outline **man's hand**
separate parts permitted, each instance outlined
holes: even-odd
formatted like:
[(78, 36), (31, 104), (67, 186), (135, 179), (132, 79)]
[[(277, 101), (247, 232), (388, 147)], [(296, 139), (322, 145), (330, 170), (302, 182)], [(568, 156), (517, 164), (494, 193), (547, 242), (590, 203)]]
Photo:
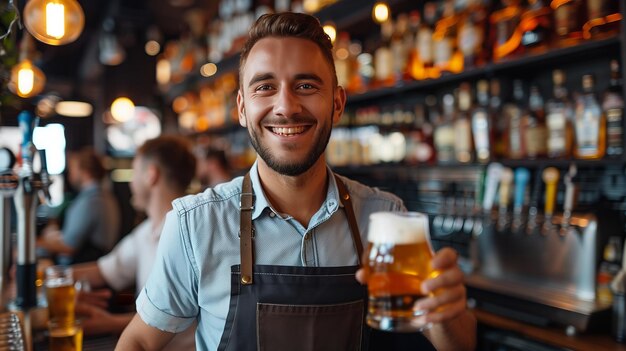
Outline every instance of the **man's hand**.
[[(421, 284), (422, 292), (429, 297), (418, 300), (413, 307), (417, 310), (427, 311), (424, 322), (427, 323), (439, 323), (454, 319), (463, 313), (466, 309), (466, 290), (464, 284), (464, 276), (457, 264), (457, 252), (450, 248), (443, 248), (435, 254), (432, 260), (432, 268), (440, 273), (434, 277), (426, 280)], [(363, 284), (367, 284), (368, 276), (367, 269), (359, 269), (356, 275), (357, 280)]]
[(117, 315), (109, 313), (108, 311), (98, 306), (89, 304), (78, 300), (76, 307), (76, 313), (80, 318), (85, 334), (89, 335), (114, 334), (120, 334), (133, 317), (134, 313)]

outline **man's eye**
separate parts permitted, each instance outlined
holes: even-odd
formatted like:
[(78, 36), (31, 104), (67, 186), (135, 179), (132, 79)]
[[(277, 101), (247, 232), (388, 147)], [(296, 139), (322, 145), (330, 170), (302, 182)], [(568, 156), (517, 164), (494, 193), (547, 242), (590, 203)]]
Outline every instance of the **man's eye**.
[(266, 84), (262, 85), (260, 85), (254, 90), (259, 91), (266, 91), (271, 89), (271, 86)]
[(299, 85), (298, 89), (314, 89), (314, 86), (310, 84), (306, 83)]

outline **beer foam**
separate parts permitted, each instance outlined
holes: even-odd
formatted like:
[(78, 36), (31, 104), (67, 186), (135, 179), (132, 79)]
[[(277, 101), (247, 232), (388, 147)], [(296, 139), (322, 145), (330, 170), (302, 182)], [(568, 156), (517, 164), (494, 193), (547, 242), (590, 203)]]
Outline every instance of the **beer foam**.
[(370, 216), (368, 235), (368, 241), (372, 243), (405, 244), (421, 243), (427, 240), (428, 230), (428, 218), (425, 214), (393, 212), (374, 212)]

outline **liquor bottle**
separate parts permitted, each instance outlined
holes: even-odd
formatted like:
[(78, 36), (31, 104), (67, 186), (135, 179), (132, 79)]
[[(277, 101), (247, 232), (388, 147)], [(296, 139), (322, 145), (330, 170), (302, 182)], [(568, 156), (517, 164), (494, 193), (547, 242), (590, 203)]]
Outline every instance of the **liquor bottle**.
[(528, 0), (528, 7), (522, 14), (519, 29), (522, 34), (521, 43), (524, 47), (526, 53), (541, 53), (547, 51), (549, 48), (552, 31), (552, 12), (550, 8), (544, 4), (544, 0)]
[(576, 140), (574, 149), (574, 153), (577, 158), (586, 159), (598, 159), (604, 156), (606, 149), (606, 143), (605, 138), (606, 130), (605, 117), (594, 93), (594, 80), (592, 75), (584, 75), (582, 81), (583, 95), (577, 99), (575, 115), (575, 132)]
[(442, 17), (437, 23), (433, 35), (434, 61), (435, 66), (442, 74), (447, 73), (460, 73), (463, 69), (463, 57), (457, 47), (457, 39), (459, 22), (460, 18), (456, 14), (453, 0), (446, 0)]
[(564, 85), (565, 81), (565, 76), (562, 70), (553, 70), (553, 97), (546, 103), (548, 136), (547, 147), (548, 157), (553, 158), (562, 158), (569, 157), (571, 153), (572, 143), (572, 128), (573, 110), (572, 105), (568, 98), (567, 90)]
[(493, 50), (493, 61), (500, 61), (507, 58), (515, 57), (522, 53), (523, 49), (521, 42), (522, 36), (518, 33), (518, 28), (521, 18), (522, 10), (519, 4), (521, 0), (501, 0), (502, 4), (502, 8), (493, 12), (490, 18), (491, 23)]
[(582, 25), (581, 21), (582, 7), (582, 0), (552, 0), (550, 5), (554, 12), (554, 18), (555, 32), (558, 45), (564, 47), (576, 45), (582, 37)]
[(446, 94), (443, 98), (443, 113), (436, 124), (434, 135), (434, 142), (437, 154), (437, 160), (441, 163), (452, 163), (455, 159), (455, 127), (454, 129), (455, 100), (453, 94)]
[(507, 156), (512, 159), (520, 159), (526, 157), (526, 149), (522, 119), (523, 115), (524, 97), (523, 84), (521, 80), (514, 80), (513, 85), (513, 94), (514, 102), (506, 104), (503, 109), (503, 114), (507, 122), (508, 145), (507, 152)]
[(493, 137), (493, 152), (495, 157), (500, 158), (506, 157), (508, 146), (507, 142), (508, 138), (507, 125), (506, 119), (502, 112), (502, 101), (500, 89), (500, 82), (497, 78), (493, 78), (490, 82), (489, 114), (489, 117), (492, 128)]
[(602, 259), (597, 276), (597, 287), (596, 289), (598, 301), (607, 305), (610, 305), (613, 300), (613, 295), (610, 288), (610, 284), (621, 269), (620, 261), (623, 259), (622, 254), (622, 239), (618, 236), (611, 236), (603, 251)]
[(405, 44), (405, 36), (408, 31), (409, 19), (406, 14), (399, 14), (396, 21), (390, 44), (390, 48), (392, 56), (393, 74), (393, 79), (395, 86), (400, 84), (409, 77), (404, 77), (404, 73), (406, 69), (409, 53), (409, 48)]
[(456, 161), (460, 163), (470, 163), (473, 159), (472, 126), (469, 112), (470, 112), (472, 98), (471, 97), (471, 88), (469, 83), (462, 83), (459, 89), (458, 98), (458, 111), (454, 122), (455, 138), (454, 145)]
[(622, 15), (619, 10), (619, 1), (611, 0), (587, 0), (587, 20), (583, 26), (583, 38), (588, 39), (593, 38), (598, 39), (616, 35), (620, 32), (620, 20), (622, 19)]
[(526, 148), (526, 156), (531, 159), (547, 156), (547, 133), (545, 121), (544, 102), (543, 98), (539, 91), (537, 86), (532, 86), (530, 91), (529, 100), (529, 107), (523, 118), (524, 132), (524, 141)]
[(376, 50), (374, 56), (374, 61), (376, 84), (378, 86), (392, 86), (394, 82), (394, 63), (391, 49), (390, 48), (390, 43), (394, 28), (392, 20), (389, 20), (381, 23), (381, 40), (380, 45)]
[(472, 121), (472, 132), (477, 161), (481, 163), (488, 163), (491, 157), (491, 135), (492, 125), (489, 116), (489, 97), (488, 92), (489, 88), (489, 84), (487, 80), (482, 80), (477, 83), (477, 89), (476, 98), (477, 102), (475, 107), (472, 112), (471, 123)]
[(606, 117), (607, 148), (606, 153), (610, 156), (619, 156), (623, 154), (623, 121), (624, 107), (622, 79), (619, 70), (619, 65), (617, 60), (612, 60), (610, 65), (611, 69), (611, 74), (610, 85), (604, 96), (602, 108)]
[(415, 55), (410, 65), (410, 74), (413, 79), (420, 80), (428, 78), (439, 78), (440, 72), (434, 68), (433, 39), (434, 28), (437, 21), (437, 4), (434, 2), (429, 2), (424, 5), (423, 19), (420, 24), (415, 39)]
[[(421, 25), (421, 19), (419, 11), (414, 10), (409, 13), (408, 22), (408, 29), (405, 33), (403, 41), (404, 41), (404, 45), (407, 51), (407, 61), (403, 75), (408, 80), (414, 79), (417, 80), (425, 79), (423, 67), (420, 62), (417, 43), (419, 30)], [(414, 75), (414, 70), (418, 68), (421, 70)]]
[(334, 59), (335, 67), (337, 78), (338, 85), (343, 87), (345, 89), (347, 88), (353, 73), (353, 63), (351, 59), (349, 50), (350, 42), (350, 35), (346, 32), (340, 32), (338, 36), (336, 44), (334, 48)]
[[(414, 127), (409, 133), (407, 138), (408, 142), (407, 161), (410, 163), (425, 163), (434, 161), (435, 157), (435, 153), (433, 143), (433, 128), (431, 123), (427, 119), (425, 115), (424, 106), (418, 103), (415, 107), (415, 116)], [(427, 103), (429, 109), (434, 107), (436, 104), (436, 98), (433, 96), (429, 96), (425, 99), (431, 101)]]
[(460, 23), (458, 37), (458, 42), (459, 50), (463, 57), (463, 69), (466, 70), (485, 64), (487, 59), (483, 53), (483, 45), (486, 27), (487, 10), (481, 0), (468, 0), (467, 8), (462, 16)]

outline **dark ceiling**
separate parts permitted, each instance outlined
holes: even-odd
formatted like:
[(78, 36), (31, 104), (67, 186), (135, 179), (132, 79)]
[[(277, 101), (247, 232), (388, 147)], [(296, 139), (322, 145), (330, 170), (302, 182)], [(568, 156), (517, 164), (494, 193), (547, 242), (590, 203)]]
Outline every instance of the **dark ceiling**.
[[(127, 95), (138, 104), (154, 105), (159, 98), (154, 76), (156, 58), (146, 55), (144, 48), (148, 28), (153, 27), (158, 29), (164, 41), (179, 38), (182, 33), (190, 31), (185, 19), (189, 12), (194, 11), (202, 13), (207, 20), (216, 15), (218, 1), (213, 0), (78, 0), (85, 13), (85, 27), (81, 35), (75, 42), (61, 46), (51, 46), (37, 42), (37, 49), (41, 55), (38, 64), (47, 77), (46, 92), (54, 91), (66, 99), (75, 98), (91, 101), (96, 106), (96, 113), (104, 108), (116, 97), (123, 94)], [(126, 52), (126, 58), (119, 66), (105, 66), (98, 61), (100, 35), (104, 32), (105, 24), (109, 25), (113, 24), (113, 31)], [(19, 0), (17, 3), (21, 13), (27, 1)], [(21, 40), (22, 32), (17, 37)]]

